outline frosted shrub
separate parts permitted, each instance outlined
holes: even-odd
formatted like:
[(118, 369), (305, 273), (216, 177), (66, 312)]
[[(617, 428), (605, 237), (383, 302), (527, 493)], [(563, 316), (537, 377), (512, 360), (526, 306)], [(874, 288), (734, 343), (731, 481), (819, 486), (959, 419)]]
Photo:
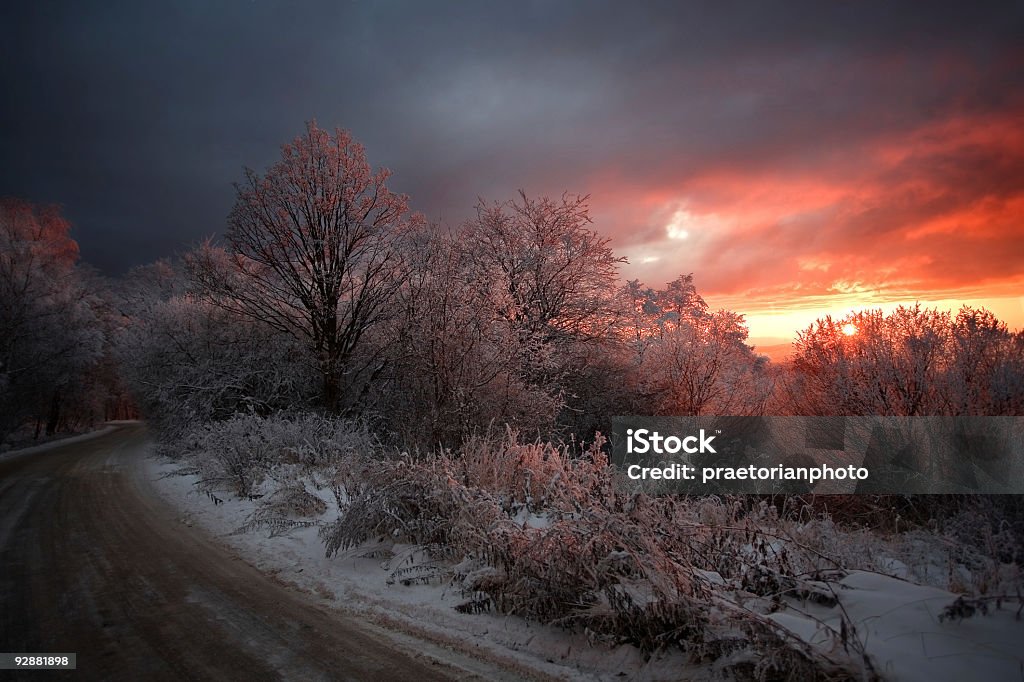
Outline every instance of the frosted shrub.
[(273, 470), (270, 475), (274, 480), (268, 493), (259, 498), (256, 509), (250, 514), (246, 521), (236, 532), (240, 533), (264, 529), (269, 530), (271, 536), (282, 535), (296, 528), (320, 525), (319, 517), (329, 508), (322, 497), (308, 489), (306, 481), (295, 475), (294, 468), (285, 466)]
[(293, 488), (305, 485), (298, 479), (305, 477), (334, 478), (333, 470), (349, 459), (371, 452), (379, 446), (363, 424), (309, 414), (262, 417), (252, 414), (240, 414), (224, 420), (192, 428), (181, 439), (181, 456), (193, 463), (201, 475), (202, 486), (207, 489), (229, 490), (240, 497), (254, 496), (257, 488), (270, 473), (275, 472), (275, 487)]
[(328, 557), (374, 538), (394, 540), (426, 546), (439, 550), (447, 546), (451, 539), (452, 525), (468, 497), (468, 491), (453, 481), (448, 481), (426, 466), (404, 458), (365, 463), (355, 476), (347, 478), (346, 493), (349, 499), (336, 522), (324, 527), (321, 532)]
[[(969, 566), (977, 584), (964, 587), (980, 594), (1012, 593), (1019, 581), (1014, 515), (987, 526), (982, 514), (960, 514), (957, 526), (893, 536), (843, 528), (809, 504), (780, 509), (768, 499), (656, 496), (616, 486), (616, 471), (601, 451), (602, 438), (583, 451), (542, 442), (522, 443), (512, 429), (500, 440), (472, 438), (458, 451), (443, 451), (427, 456), (387, 455), (362, 425), (310, 415), (263, 417), (241, 416), (196, 431), (186, 459), (198, 462), (207, 485), (223, 485), (260, 499), (244, 529), (269, 529), (273, 536), (301, 526), (318, 526), (328, 556), (351, 550), (384, 560), (393, 583), (450, 582), (462, 592), (459, 612), (502, 612), (585, 633), (594, 644), (632, 644), (645, 653), (677, 647), (738, 677), (766, 679), (871, 679), (875, 672), (846, 621), (825, 634), (843, 645), (830, 648), (807, 645), (770, 616), (794, 599), (834, 607), (839, 603), (830, 585), (854, 569), (878, 570), (929, 581), (943, 587), (943, 560)], [(948, 541), (958, 533), (979, 536), (973, 544), (950, 542), (948, 559), (934, 560), (940, 531)], [(337, 518), (325, 519), (330, 494), (338, 506)]]
[(619, 514), (593, 509), (572, 520), (559, 520), (542, 530), (501, 523), (484, 536), (463, 536), (462, 540), (471, 540), (472, 555), (499, 570), (482, 583), (467, 573), (461, 585), (478, 600), (485, 594), (497, 610), (585, 631), (595, 640), (616, 644), (629, 642), (649, 651), (700, 639), (708, 619), (701, 609), (707, 594), (706, 584), (689, 572), (676, 570), (670, 558), (644, 534), (644, 529)]
[(261, 483), (273, 462), (274, 444), (261, 429), (263, 420), (253, 415), (238, 415), (228, 420), (211, 424), (207, 428), (203, 444), (207, 459), (200, 463), (204, 485), (217, 488), (226, 487), (240, 497), (252, 496), (256, 486)]
[(275, 462), (295, 463), (307, 468), (315, 468), (337, 463), (349, 458), (370, 455), (381, 447), (364, 423), (306, 413), (293, 415), (274, 415), (259, 421), (256, 427), (268, 441), (274, 443), (276, 449)]
[[(765, 503), (751, 510), (734, 501), (704, 498), (690, 500), (617, 491), (613, 486), (614, 472), (596, 446), (576, 456), (553, 444), (519, 444), (511, 431), (501, 443), (471, 440), (462, 453), (445, 452), (419, 461), (410, 457), (357, 461), (345, 476), (347, 499), (336, 522), (324, 526), (320, 532), (328, 555), (359, 547), (365, 556), (390, 557), (391, 581), (404, 583), (449, 580), (461, 589), (465, 599), (455, 609), (464, 612), (498, 611), (586, 633), (594, 643), (633, 644), (645, 652), (678, 647), (699, 658), (728, 660), (730, 670), (766, 680), (796, 670), (803, 679), (843, 679), (864, 668), (855, 655), (830, 659), (790, 635), (767, 617), (784, 594), (828, 602), (831, 596), (812, 581), (839, 572), (839, 564), (789, 540), (773, 507)], [(418, 548), (393, 558), (389, 549), (396, 543), (411, 543)]]
[(520, 510), (558, 512), (578, 510), (588, 504), (590, 500), (611, 490), (611, 480), (607, 457), (601, 451), (604, 440), (599, 434), (594, 444), (580, 456), (572, 456), (567, 448), (540, 442), (523, 444), (518, 442), (517, 432), (509, 429), (502, 440), (496, 443), (482, 437), (471, 437), (457, 455), (446, 451), (437, 457), (435, 465), (448, 476), (467, 486), (483, 489), (499, 496), (507, 510), (514, 513)]

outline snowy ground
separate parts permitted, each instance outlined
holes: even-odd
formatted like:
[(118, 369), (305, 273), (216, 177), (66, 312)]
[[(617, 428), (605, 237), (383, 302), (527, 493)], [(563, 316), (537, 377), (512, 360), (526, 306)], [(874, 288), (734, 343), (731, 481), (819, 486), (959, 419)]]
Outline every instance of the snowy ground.
[(821, 630), (816, 621), (838, 628), (839, 610), (844, 611), (857, 628), (856, 636), (868, 650), (877, 672), (885, 679), (913, 681), (964, 680), (1024, 680), (1024, 625), (1020, 618), (1020, 604), (1005, 605), (998, 611), (963, 619), (939, 619), (940, 614), (956, 597), (946, 591), (915, 585), (876, 573), (853, 572), (837, 583), (836, 591), (840, 606), (828, 609), (809, 605), (802, 608), (806, 616), (790, 609), (773, 615), (774, 619), (809, 642), (819, 643)]
[[(389, 575), (414, 548), (399, 546), (364, 546), (328, 560), (315, 527), (299, 528), (275, 537), (267, 530), (238, 533), (256, 506), (254, 502), (218, 495), (216, 500), (196, 489), (196, 476), (171, 475), (177, 466), (153, 457), (144, 470), (162, 496), (180, 508), (182, 523), (199, 526), (221, 539), (241, 557), (279, 580), (318, 597), (332, 606), (362, 615), (380, 624), (441, 645), (503, 663), (526, 676), (614, 680), (721, 679), (714, 668), (692, 665), (685, 654), (673, 652), (645, 661), (636, 648), (626, 645), (611, 649), (590, 646), (586, 637), (500, 615), (457, 613), (453, 606), (465, 600), (456, 587), (434, 584), (408, 586), (389, 582)], [(887, 680), (934, 682), (945, 680), (1024, 680), (1024, 631), (1019, 600), (986, 603), (989, 613), (963, 618), (939, 618), (958, 595), (876, 573), (855, 571), (834, 583), (821, 585), (822, 592), (834, 597), (832, 606), (792, 601), (769, 617), (793, 635), (826, 652), (866, 650), (874, 672)], [(335, 518), (334, 502), (324, 497), (329, 507), (323, 519)], [(844, 614), (852, 629), (839, 625)], [(864, 667), (864, 678), (870, 679), (872, 671)]]
[(37, 454), (75, 443), (86, 441), (112, 432), (117, 429), (118, 425), (137, 423), (136, 421), (125, 420), (108, 422), (103, 426), (93, 431), (74, 435), (67, 435), (63, 434), (45, 442), (37, 445), (8, 450), (0, 452), (0, 461), (24, 455)]

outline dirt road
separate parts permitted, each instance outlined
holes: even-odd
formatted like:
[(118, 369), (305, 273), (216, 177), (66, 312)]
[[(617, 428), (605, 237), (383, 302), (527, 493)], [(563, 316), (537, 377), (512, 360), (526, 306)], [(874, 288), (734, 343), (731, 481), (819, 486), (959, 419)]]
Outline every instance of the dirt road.
[(236, 680), (437, 680), (473, 677), (454, 664), (418, 654), (411, 645), (398, 646), (377, 628), (316, 605), (301, 594), (281, 586), (236, 557), (198, 529), (180, 524), (173, 509), (151, 492), (136, 471), (146, 439), (144, 426), (130, 425), (91, 440), (0, 461), (0, 652), (77, 652), (77, 671), (0, 673), (0, 679), (151, 680), (215, 679)]

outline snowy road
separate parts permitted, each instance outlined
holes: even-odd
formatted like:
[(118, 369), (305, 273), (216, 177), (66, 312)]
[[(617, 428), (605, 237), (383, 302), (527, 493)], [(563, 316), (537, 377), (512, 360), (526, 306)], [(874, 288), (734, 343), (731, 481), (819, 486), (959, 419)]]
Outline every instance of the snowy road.
[[(22, 679), (98, 679), (153, 680), (206, 679), (259, 680), (279, 679), (434, 680), (476, 677), (455, 663), (418, 654), (413, 644), (398, 645), (378, 628), (320, 607), (237, 558), (200, 530), (184, 524), (137, 473), (147, 439), (143, 425), (128, 425), (95, 438), (0, 462), (0, 652), (77, 652), (77, 671), (59, 673), (22, 672)], [(0, 671), (2, 680), (14, 674)]]

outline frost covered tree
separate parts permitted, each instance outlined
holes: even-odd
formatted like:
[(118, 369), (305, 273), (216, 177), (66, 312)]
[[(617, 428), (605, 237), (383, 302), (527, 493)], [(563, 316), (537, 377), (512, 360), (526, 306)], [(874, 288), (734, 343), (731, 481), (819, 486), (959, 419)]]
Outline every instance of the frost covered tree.
[(125, 376), (149, 420), (166, 433), (174, 433), (197, 423), (225, 419), (239, 413), (268, 414), (277, 410), (299, 407), (310, 402), (309, 385), (315, 378), (309, 370), (308, 351), (292, 337), (248, 317), (242, 317), (189, 294), (187, 278), (172, 264), (164, 261), (132, 270), (124, 279), (117, 295), (122, 320), (116, 339), (117, 358)]
[(659, 321), (662, 326), (681, 326), (685, 324), (705, 317), (708, 310), (707, 304), (697, 291), (692, 274), (682, 275), (667, 284), (665, 288), (655, 293), (654, 300), (657, 310), (660, 315)]
[(889, 415), (893, 416), (944, 415), (1010, 415), (1024, 412), (1024, 333), (1013, 333), (989, 312), (964, 306), (955, 317), (948, 312), (916, 306), (901, 306), (886, 316), (880, 309), (852, 313), (839, 321), (826, 316), (800, 333), (794, 347), (793, 369), (785, 391), (790, 411), (799, 414)]
[(609, 344), (619, 343), (614, 330), (621, 310), (616, 295), (618, 284), (618, 265), (626, 260), (614, 254), (608, 240), (590, 229), (588, 198), (563, 193), (560, 199), (533, 198), (520, 191), (518, 199), (497, 203), (479, 203), (476, 216), (464, 226), (462, 235), (468, 263), (468, 287), (476, 292), (478, 314), (488, 318), (493, 329), (515, 352), (514, 384), (527, 389), (519, 395), (528, 400), (530, 391), (538, 391), (552, 400), (535, 400), (538, 406), (550, 406), (554, 400), (564, 404), (559, 422), (573, 430), (574, 415), (585, 409), (592, 389), (601, 390), (591, 379), (603, 370), (604, 351)]
[(632, 369), (628, 383), (633, 394), (629, 403), (633, 412), (663, 415), (747, 415), (762, 414), (771, 392), (773, 382), (766, 359), (759, 356), (746, 343), (748, 332), (743, 316), (727, 310), (709, 312), (707, 304), (697, 291), (692, 273), (678, 277), (658, 291), (635, 280), (627, 282), (618, 292), (623, 310), (616, 333), (624, 342)]
[(66, 411), (71, 393), (80, 386), (82, 377), (101, 357), (105, 339), (95, 311), (97, 301), (78, 267), (78, 245), (69, 235), (70, 224), (55, 206), (39, 207), (19, 199), (2, 199), (0, 203), (0, 416), (0, 439), (32, 417), (50, 433), (58, 428)]
[(464, 235), (480, 285), (486, 286), (486, 299), (491, 311), (504, 319), (511, 329), (526, 336), (534, 335), (542, 344), (601, 340), (607, 336), (617, 312), (612, 295), (617, 285), (617, 266), (626, 259), (614, 255), (607, 240), (590, 229), (588, 198), (564, 194), (560, 200), (529, 198), (522, 190), (518, 200), (478, 205), (476, 218), (467, 223)]
[(692, 274), (685, 274), (666, 284), (664, 289), (658, 290), (648, 287), (637, 280), (628, 281), (619, 291), (619, 303), (623, 311), (619, 318), (618, 332), (630, 345), (640, 357), (655, 340), (664, 336), (667, 331), (707, 317), (708, 305), (697, 291)]
[(189, 261), (191, 272), (203, 295), (215, 305), (283, 331), (307, 344), (316, 356), (322, 387), (322, 401), (327, 410), (340, 410), (345, 387), (359, 372), (351, 365), (367, 333), (389, 315), (394, 298), (408, 272), (399, 247), (410, 231), (422, 222), (418, 215), (409, 215), (407, 196), (391, 193), (386, 184), (391, 173), (385, 169), (371, 170), (363, 147), (344, 129), (329, 133), (310, 122), (304, 134), (282, 147), (281, 159), (261, 175), (248, 169), (229, 217), (224, 251), (209, 246)]
[(955, 415), (1024, 415), (1024, 331), (1010, 332), (1007, 325), (989, 311), (964, 306), (952, 319), (949, 328), (948, 353), (946, 358), (941, 388), (942, 412)]
[(638, 362), (642, 360), (647, 351), (662, 332), (659, 322), (661, 311), (655, 301), (657, 292), (636, 280), (628, 280), (619, 292), (622, 313), (619, 320), (619, 334), (632, 351)]
[(669, 327), (647, 357), (643, 369), (646, 383), (650, 387), (653, 412), (658, 414), (677, 415), (761, 415), (771, 390), (771, 381), (768, 375), (766, 359), (755, 354), (752, 348), (745, 343), (748, 333), (742, 315), (730, 311), (722, 310), (701, 315)]
[(604, 371), (605, 347), (618, 342), (613, 329), (620, 310), (616, 296), (618, 259), (603, 238), (591, 230), (586, 197), (532, 198), (523, 193), (514, 201), (478, 204), (476, 217), (454, 231), (435, 230), (420, 233), (408, 246), (409, 279), (399, 292), (395, 317), (388, 326), (389, 352), (392, 360), (386, 388), (382, 387), (383, 411), (402, 433), (418, 434), (430, 444), (456, 444), (469, 433), (507, 424), (532, 435), (573, 428), (572, 415), (584, 411), (591, 392), (602, 388), (593, 376)]
[(493, 424), (507, 424), (532, 433), (551, 425), (561, 404), (555, 388), (529, 383), (519, 344), (521, 339), (489, 306), (485, 283), (477, 281), (471, 254), (458, 234), (438, 230), (409, 248), (410, 278), (399, 294), (389, 336), (390, 371), (381, 386), (381, 409), (406, 443), (428, 446), (440, 444), (455, 446), (469, 433), (485, 430)]

